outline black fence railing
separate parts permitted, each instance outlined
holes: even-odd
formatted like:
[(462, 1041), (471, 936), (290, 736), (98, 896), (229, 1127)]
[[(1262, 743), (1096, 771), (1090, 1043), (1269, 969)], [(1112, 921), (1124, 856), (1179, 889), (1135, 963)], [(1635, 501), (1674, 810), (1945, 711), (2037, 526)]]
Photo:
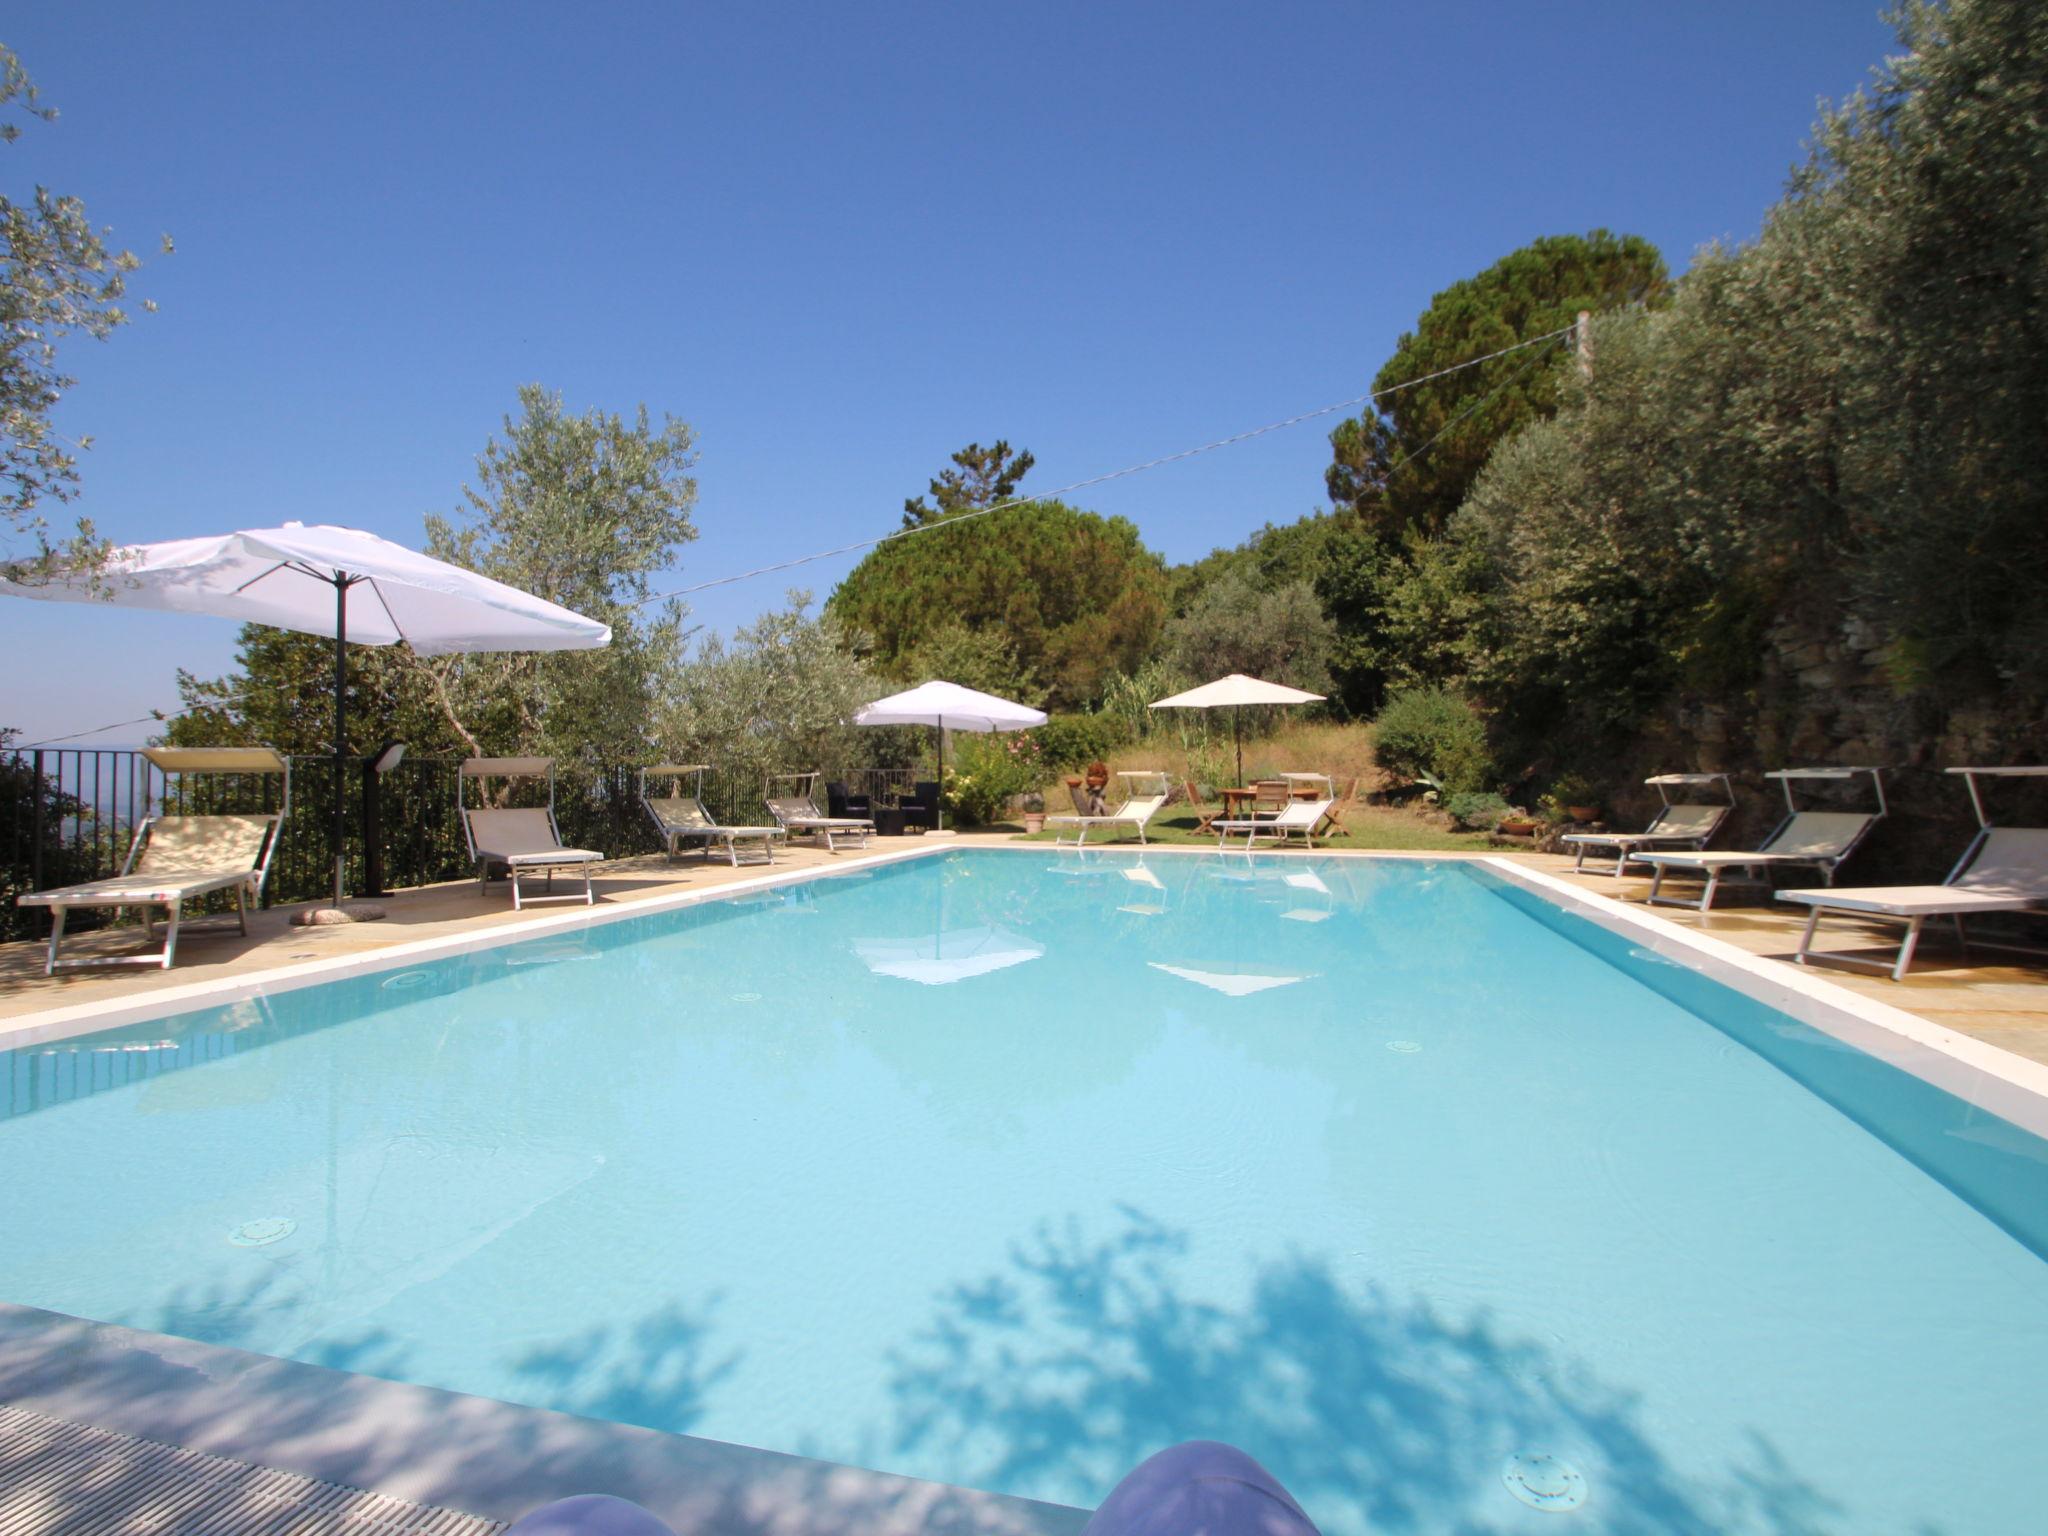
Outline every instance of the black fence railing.
[[(110, 876), (121, 871), (140, 818), (159, 806), (165, 814), (274, 813), (283, 801), (279, 775), (184, 774), (166, 779), (139, 751), (123, 749), (34, 749), (0, 753), (0, 939), (40, 938), (50, 930), (47, 909), (16, 907), (18, 894)], [(428, 884), (473, 874), (458, 815), (459, 758), (408, 757), (387, 774), (373, 775), (362, 758), (346, 761), (345, 857), (350, 895)], [(659, 851), (663, 842), (639, 802), (636, 769), (560, 766), (556, 778), (556, 819), (565, 842), (619, 857)], [(330, 757), (292, 759), (290, 806), (265, 892), (264, 905), (315, 899), (332, 890), (334, 762)], [(759, 781), (714, 772), (703, 779), (706, 809), (721, 820), (758, 825), (768, 819)], [(536, 781), (513, 784), (510, 804), (544, 804), (545, 787)], [(73, 913), (67, 926), (80, 930), (112, 915), (86, 908)]]

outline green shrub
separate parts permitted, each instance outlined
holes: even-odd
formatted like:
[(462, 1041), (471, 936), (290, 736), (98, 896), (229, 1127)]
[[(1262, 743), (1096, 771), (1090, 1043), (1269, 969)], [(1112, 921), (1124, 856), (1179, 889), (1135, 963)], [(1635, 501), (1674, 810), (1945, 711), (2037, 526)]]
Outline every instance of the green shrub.
[(946, 772), (943, 793), (947, 808), (969, 825), (986, 825), (1001, 819), (1012, 797), (1037, 789), (1045, 773), (1042, 750), (1029, 732), (1010, 735), (978, 736), (961, 735), (957, 740), (955, 763)]
[(1125, 743), (1125, 732), (1114, 717), (1096, 713), (1053, 714), (1044, 725), (1029, 733), (1038, 743), (1043, 766), (1047, 771), (1062, 772), (1082, 768), (1095, 761), (1105, 759)]
[(1514, 807), (1497, 793), (1488, 792), (1461, 792), (1452, 794), (1444, 800), (1443, 808), (1461, 828), (1473, 830), (1489, 830), (1514, 811)]
[(1482, 721), (1466, 700), (1448, 689), (1424, 688), (1398, 692), (1391, 697), (1374, 722), (1374, 751), (1382, 769), (1413, 779), (1427, 774), (1439, 781), (1450, 796), (1479, 790), (1493, 774)]

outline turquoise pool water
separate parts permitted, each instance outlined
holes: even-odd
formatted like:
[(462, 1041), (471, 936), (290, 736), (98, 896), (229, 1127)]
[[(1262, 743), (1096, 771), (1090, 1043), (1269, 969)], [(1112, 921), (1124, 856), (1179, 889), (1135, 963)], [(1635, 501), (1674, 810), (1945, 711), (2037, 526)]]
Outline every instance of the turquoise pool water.
[[(1403, 861), (959, 851), (0, 1056), (0, 1298), (360, 1371), (1064, 1502), (1092, 1504), (1143, 1454), (1195, 1435), (1233, 1440), (1275, 1469), (1328, 1532), (1894, 1533), (1999, 1536), (2040, 1531), (2048, 1374), (2048, 1144), (1467, 866)], [(1538, 1511), (1511, 1497), (1501, 1469), (1518, 1452), (1569, 1460), (1588, 1496), (1572, 1513)]]

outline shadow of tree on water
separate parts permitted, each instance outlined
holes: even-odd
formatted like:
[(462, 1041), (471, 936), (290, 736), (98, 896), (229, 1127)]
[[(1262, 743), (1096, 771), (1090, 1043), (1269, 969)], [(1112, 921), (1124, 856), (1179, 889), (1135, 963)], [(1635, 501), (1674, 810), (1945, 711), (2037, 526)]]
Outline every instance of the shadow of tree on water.
[(921, 1461), (943, 1461), (969, 1482), (1093, 1505), (1142, 1457), (1185, 1438), (1221, 1438), (1263, 1460), (1328, 1532), (1427, 1534), (1525, 1531), (1537, 1514), (1511, 1499), (1499, 1476), (1506, 1456), (1545, 1450), (1580, 1463), (1592, 1487), (1573, 1529), (1622, 1536), (1814, 1536), (1841, 1531), (1838, 1509), (1757, 1436), (1739, 1467), (1674, 1466), (1644, 1432), (1636, 1394), (1600, 1381), (1580, 1363), (1533, 1341), (1510, 1337), (1483, 1315), (1455, 1321), (1418, 1299), (1341, 1283), (1321, 1261), (1297, 1256), (1259, 1269), (1247, 1305), (1227, 1310), (1184, 1294), (1175, 1276), (1189, 1237), (1129, 1209), (1119, 1232), (1097, 1241), (1072, 1221), (1014, 1250), (1011, 1269), (953, 1289), (928, 1330), (894, 1360), (898, 1452)]
[[(528, 1348), (507, 1362), (524, 1389), (509, 1395), (533, 1406), (685, 1434), (702, 1417), (708, 1394), (737, 1368), (741, 1357), (737, 1350), (711, 1360), (709, 1342), (717, 1296), (712, 1296), (696, 1314), (673, 1301), (622, 1323), (595, 1327)], [(234, 1285), (219, 1283), (179, 1287), (151, 1314), (133, 1319), (136, 1326), (209, 1344), (260, 1351), (331, 1369), (399, 1381), (421, 1380), (421, 1364), (409, 1340), (381, 1325), (316, 1325), (317, 1289), (289, 1269), (278, 1266)]]

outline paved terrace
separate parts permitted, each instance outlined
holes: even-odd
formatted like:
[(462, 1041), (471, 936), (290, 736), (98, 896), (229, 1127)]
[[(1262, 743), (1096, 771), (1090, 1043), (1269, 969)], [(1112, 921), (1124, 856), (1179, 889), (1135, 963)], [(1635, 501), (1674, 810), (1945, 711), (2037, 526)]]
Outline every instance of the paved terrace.
[[(288, 920), (295, 906), (252, 914), (247, 938), (236, 933), (231, 918), (197, 920), (182, 933), (174, 971), (132, 966), (42, 976), (42, 943), (0, 944), (0, 1045), (34, 1013), (77, 1005), (142, 1002), (152, 993), (377, 952), (399, 945), (557, 922), (586, 912), (579, 904), (549, 903), (514, 913), (501, 883), (483, 897), (471, 880), (403, 891), (381, 900), (386, 920), (331, 928), (293, 928)], [(2048, 958), (1978, 949), (1965, 959), (1947, 934), (1929, 928), (1912, 973), (1904, 982), (1841, 968), (1814, 968), (1810, 974), (2028, 1059), (2048, 1065)], [(834, 854), (801, 843), (778, 849), (773, 870), (652, 855), (607, 863), (597, 883), (600, 907), (614, 908), (754, 881), (928, 849), (930, 839), (875, 839), (867, 856), (850, 849)], [(1804, 915), (1790, 906), (1750, 901), (1738, 891), (1723, 896), (1728, 904), (1706, 915), (1670, 907), (1638, 907), (1664, 921), (1711, 935), (1760, 956), (1790, 962)], [(1571, 860), (1561, 856), (1520, 854), (1518, 862), (1570, 880), (1587, 893), (1638, 905), (1647, 890), (1647, 879), (1571, 875)], [(1819, 949), (1888, 954), (1897, 925), (1859, 925), (1830, 916)], [(129, 927), (67, 938), (66, 955), (133, 951), (141, 945), (139, 930)], [(999, 846), (1011, 841), (1005, 834), (948, 836), (949, 846)]]

